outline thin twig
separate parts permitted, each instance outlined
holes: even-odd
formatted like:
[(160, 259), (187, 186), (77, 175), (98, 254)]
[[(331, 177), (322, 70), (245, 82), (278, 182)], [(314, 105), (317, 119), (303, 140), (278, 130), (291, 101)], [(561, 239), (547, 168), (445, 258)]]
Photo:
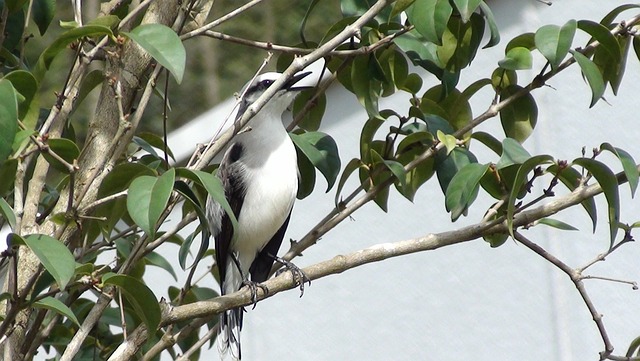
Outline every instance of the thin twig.
[(586, 275), (585, 275), (581, 277), (583, 280), (588, 279), (600, 280), (626, 284), (631, 285), (633, 290), (637, 290), (638, 286), (636, 281), (632, 281), (613, 278), (600, 276)]
[[(157, 357), (162, 351), (172, 346), (194, 333), (199, 331), (202, 326), (209, 322), (212, 318), (200, 318), (191, 322), (175, 334), (165, 333), (162, 338), (147, 351), (143, 356), (142, 361), (150, 361)], [(211, 328), (217, 331), (218, 325)], [(114, 359), (109, 359), (109, 361), (121, 360), (116, 358)], [(144, 336), (139, 333), (136, 334), (140, 337)]]
[(218, 326), (213, 327), (187, 350), (184, 354), (177, 358), (176, 361), (186, 361), (190, 360), (191, 355), (200, 350), (201, 347), (218, 333)]
[(191, 31), (180, 36), (182, 40), (188, 39), (195, 36), (200, 35), (206, 31), (211, 29), (239, 15), (245, 11), (257, 5), (266, 0), (253, 0), (221, 17), (197, 29)]
[[(305, 48), (293, 47), (265, 42), (256, 41), (233, 36), (219, 32), (208, 30), (202, 35), (216, 39), (230, 42), (255, 48), (282, 53), (287, 53), (297, 55), (306, 55), (311, 53), (316, 49), (309, 49)], [(371, 44), (356, 49), (346, 50), (332, 50), (326, 53), (325, 56), (350, 57), (361, 55), (369, 54), (390, 43), (399, 36), (411, 31), (414, 27), (412, 26), (407, 26), (402, 29), (379, 40)]]
[(80, 210), (80, 213), (84, 214), (88, 214), (89, 213), (97, 207), (101, 205), (127, 196), (128, 192), (127, 190), (124, 190), (105, 197), (99, 199), (93, 202)]
[(127, 328), (125, 315), (124, 310), (124, 305), (121, 290), (116, 290), (118, 296), (118, 300), (120, 307), (119, 306), (121, 321), (121, 327), (123, 332), (123, 336), (126, 340), (127, 336)]
[(571, 279), (578, 291), (594, 321), (597, 327), (604, 345), (604, 350), (601, 354), (601, 360), (605, 359), (612, 354), (614, 348), (610, 340), (604, 324), (602, 320), (602, 316), (597, 310), (593, 302), (587, 292), (583, 282), (581, 274), (576, 270), (572, 268), (538, 245), (527, 238), (517, 231), (514, 231), (514, 235), (515, 239), (551, 263), (565, 273)]

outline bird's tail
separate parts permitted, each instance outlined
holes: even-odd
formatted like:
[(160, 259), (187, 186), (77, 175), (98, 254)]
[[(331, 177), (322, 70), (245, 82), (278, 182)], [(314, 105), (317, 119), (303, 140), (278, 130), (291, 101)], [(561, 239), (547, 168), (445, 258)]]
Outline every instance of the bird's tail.
[(218, 349), (222, 360), (228, 351), (229, 352), (233, 360), (241, 360), (241, 351), (240, 332), (242, 328), (242, 322), (243, 312), (242, 308), (235, 308), (227, 311), (220, 315), (219, 324), (219, 332), (217, 340)]

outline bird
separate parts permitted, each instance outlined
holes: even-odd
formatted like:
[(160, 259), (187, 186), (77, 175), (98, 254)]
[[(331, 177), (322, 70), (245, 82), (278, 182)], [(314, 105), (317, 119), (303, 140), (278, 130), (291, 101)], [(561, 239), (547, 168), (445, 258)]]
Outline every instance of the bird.
[[(294, 272), (300, 270), (292, 264), (276, 257), (288, 225), (298, 188), (299, 175), (296, 150), (282, 122), (282, 115), (300, 91), (311, 87), (298, 85), (299, 81), (311, 73), (303, 72), (293, 76), (280, 87), (272, 98), (255, 114), (246, 127), (238, 132), (225, 152), (216, 174), (222, 182), (226, 199), (237, 220), (235, 230), (228, 214), (209, 196), (206, 203), (206, 214), (209, 224), (209, 232), (214, 237), (216, 263), (219, 271), (221, 295), (237, 292), (244, 284), (250, 286), (255, 305), (257, 287), (265, 288), (258, 283), (266, 281), (275, 260), (281, 261)], [(222, 359), (229, 352), (234, 360), (241, 360), (240, 332), (242, 328), (243, 308), (234, 308), (220, 314), (217, 344)], [(245, 91), (240, 100), (236, 121), (241, 118), (244, 113), (282, 74), (273, 71), (259, 75), (245, 86)], [(303, 285), (306, 279), (302, 273), (297, 273)]]

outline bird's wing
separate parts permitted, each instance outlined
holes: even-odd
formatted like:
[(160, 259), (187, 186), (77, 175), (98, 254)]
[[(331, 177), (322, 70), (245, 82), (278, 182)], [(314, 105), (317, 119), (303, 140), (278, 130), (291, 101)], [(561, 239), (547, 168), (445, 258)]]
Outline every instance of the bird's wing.
[(272, 266), (274, 262), (281, 244), (291, 216), (291, 209), (289, 214), (283, 224), (280, 228), (266, 245), (259, 253), (253, 262), (250, 268), (251, 280), (260, 283), (266, 281), (269, 275)]
[[(239, 216), (246, 192), (246, 188), (241, 176), (242, 168), (242, 164), (238, 161), (243, 151), (242, 145), (234, 142), (225, 154), (218, 170), (218, 175), (222, 182), (225, 192), (225, 196), (236, 218)], [(215, 240), (216, 260), (219, 271), (221, 284), (225, 282), (227, 259), (229, 255), (229, 247), (233, 237), (233, 226), (227, 213), (223, 211), (219, 205), (215, 204), (213, 206), (218, 208), (218, 215), (217, 219), (210, 219), (211, 222), (220, 222), (217, 226), (211, 227), (213, 230), (212, 234)], [(224, 291), (224, 286), (220, 288)]]

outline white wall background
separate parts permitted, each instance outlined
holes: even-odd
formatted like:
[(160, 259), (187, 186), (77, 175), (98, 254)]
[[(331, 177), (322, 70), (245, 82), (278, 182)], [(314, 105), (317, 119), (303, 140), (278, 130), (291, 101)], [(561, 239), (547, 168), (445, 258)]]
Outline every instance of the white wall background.
[[(524, 247), (510, 240), (500, 248), (492, 249), (482, 239), (468, 243), (380, 262), (316, 281), (307, 289), (303, 298), (294, 290), (264, 301), (246, 315), (242, 339), (244, 360), (478, 360), (596, 360), (603, 346), (594, 323), (570, 280), (558, 270)], [(619, 95), (606, 94), (608, 103), (601, 101), (592, 109), (588, 109), (590, 93), (576, 65), (552, 79), (547, 87), (534, 91), (540, 112), (536, 134), (524, 144), (531, 154), (550, 154), (560, 159), (573, 159), (580, 156), (583, 145), (589, 150), (605, 141), (624, 149), (640, 161), (637, 85), (640, 80), (638, 62), (632, 53)], [(370, 203), (333, 230), (294, 262), (301, 267), (380, 243), (397, 241), (461, 227), (479, 221), (492, 200), (479, 199), (467, 217), (453, 224), (444, 209), (444, 198), (434, 177), (418, 194), (413, 204), (392, 191), (388, 215)], [(462, 73), (461, 89), (477, 78), (490, 76), (510, 39), (545, 24), (563, 25), (570, 18), (600, 20), (609, 10), (625, 1), (596, 1), (556, 0), (551, 8), (533, 0), (498, 0), (490, 2), (501, 31), (502, 43), (495, 48), (480, 51), (470, 70)], [(580, 207), (555, 216), (579, 228), (582, 232), (564, 232), (541, 226), (524, 233), (572, 266), (581, 266), (608, 248), (607, 222), (603, 220), (596, 233), (591, 235), (589, 218)], [(640, 334), (640, 293), (627, 285), (594, 280), (587, 282), (587, 287), (604, 320), (618, 354), (623, 354), (630, 341)], [(344, 164), (358, 153), (359, 132), (366, 118), (353, 95), (335, 87), (329, 93), (329, 107), (322, 130), (332, 135), (338, 142)], [(313, 195), (297, 203), (286, 238), (299, 239), (332, 208), (334, 193), (324, 194), (322, 180)], [(169, 141), (176, 154), (190, 154), (195, 143), (204, 142), (215, 132), (216, 124), (228, 113), (230, 101), (179, 130)], [(630, 244), (590, 269), (589, 274), (640, 281), (639, 252), (637, 244)], [(640, 206), (637, 200), (629, 200), (629, 188), (624, 186), (620, 188), (623, 201), (622, 221), (631, 223), (640, 219)], [(166, 273), (160, 271), (147, 278), (158, 296), (166, 295)], [(488, 107), (491, 94), (487, 92), (473, 101), (474, 114), (478, 115)], [(538, 57), (531, 72), (519, 72), (520, 84), (535, 76), (545, 63)], [(474, 150), (482, 162), (497, 161), (497, 157), (476, 144)], [(405, 107), (404, 97), (397, 97), (383, 101), (381, 107)], [(172, 261), (177, 261), (177, 249), (167, 245), (160, 250)], [(499, 119), (493, 119), (480, 128), (492, 131), (499, 129)], [(606, 220), (604, 200), (598, 197), (599, 219)], [(203, 353), (202, 359), (218, 359), (216, 348)], [(438, 83), (433, 76), (425, 75), (425, 89)], [(355, 183), (344, 188), (350, 192)]]

